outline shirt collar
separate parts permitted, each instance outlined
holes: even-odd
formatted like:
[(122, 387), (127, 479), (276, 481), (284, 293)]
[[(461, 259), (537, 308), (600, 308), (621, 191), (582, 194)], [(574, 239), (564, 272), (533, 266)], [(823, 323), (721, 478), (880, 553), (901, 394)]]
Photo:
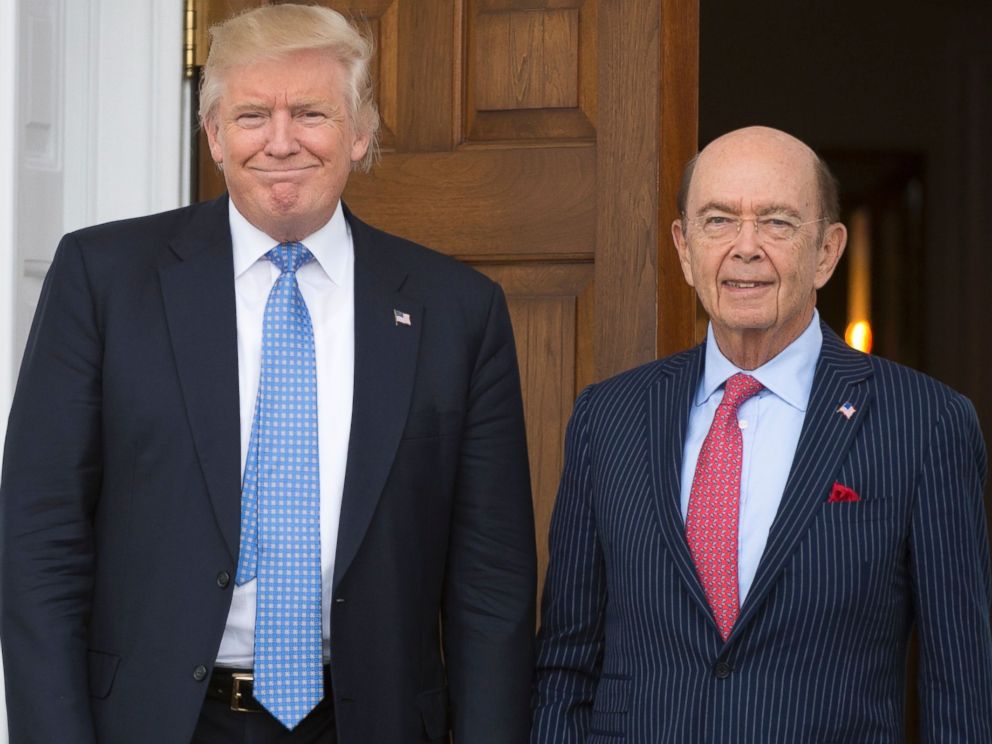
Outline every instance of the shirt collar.
[(734, 373), (743, 372), (756, 378), (769, 391), (799, 411), (805, 411), (808, 403), (817, 361), (819, 357), (822, 344), (822, 332), (820, 325), (818, 311), (814, 309), (812, 320), (802, 334), (777, 355), (757, 369), (748, 371), (739, 369), (723, 355), (716, 342), (711, 322), (708, 328), (703, 379), (697, 391), (695, 406), (703, 405)]
[[(351, 233), (340, 200), (330, 220), (321, 228), (301, 241), (314, 257), (317, 263), (334, 283), (339, 286), (344, 285), (348, 263), (348, 254), (351, 249)], [(239, 277), (279, 243), (250, 223), (237, 209), (233, 200), (229, 199), (229, 220), (232, 239), (235, 278)]]

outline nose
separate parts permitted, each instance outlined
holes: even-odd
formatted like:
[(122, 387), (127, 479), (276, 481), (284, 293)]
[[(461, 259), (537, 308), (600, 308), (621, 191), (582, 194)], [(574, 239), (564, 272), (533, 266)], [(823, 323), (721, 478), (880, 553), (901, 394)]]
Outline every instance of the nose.
[(300, 146), (295, 133), (295, 126), (293, 118), (288, 112), (277, 112), (270, 121), (270, 130), (265, 149), (266, 154), (272, 157), (285, 158), (299, 152)]
[(762, 258), (763, 252), (756, 219), (747, 219), (742, 221), (739, 232), (733, 244), (733, 255), (747, 263)]

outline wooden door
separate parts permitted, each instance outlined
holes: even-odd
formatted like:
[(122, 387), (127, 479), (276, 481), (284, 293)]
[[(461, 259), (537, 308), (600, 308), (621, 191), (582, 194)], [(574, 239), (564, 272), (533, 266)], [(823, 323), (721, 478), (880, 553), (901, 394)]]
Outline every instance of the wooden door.
[[(547, 558), (547, 531), (561, 467), (565, 427), (575, 397), (585, 385), (694, 343), (695, 297), (684, 283), (669, 236), (682, 166), (696, 150), (698, 0), (327, 0), (323, 4), (366, 22), (378, 49), (375, 71), (382, 126), (383, 160), (371, 175), (353, 174), (344, 196), (351, 209), (365, 221), (458, 258), (500, 282), (507, 295), (518, 348), (527, 425), (542, 584)], [(264, 3), (250, 0), (197, 0), (200, 39), (208, 26), (241, 9)], [(219, 194), (224, 185), (203, 147), (199, 170), (199, 198)]]

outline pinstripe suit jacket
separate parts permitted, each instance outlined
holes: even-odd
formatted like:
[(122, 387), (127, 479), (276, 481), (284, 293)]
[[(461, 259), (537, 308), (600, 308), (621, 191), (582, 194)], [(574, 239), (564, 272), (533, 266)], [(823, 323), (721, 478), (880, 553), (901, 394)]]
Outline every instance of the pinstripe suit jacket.
[[(850, 350), (827, 326), (804, 425), (784, 494), (754, 581), (731, 637), (722, 643), (696, 575), (684, 535), (679, 493), (684, 432), (705, 357), (703, 346), (633, 370), (585, 390), (577, 400), (567, 436), (565, 465), (552, 523), (550, 564), (544, 596), (532, 739), (533, 743), (616, 742), (691, 744), (696, 742), (893, 744), (904, 740), (905, 653), (911, 627), (918, 627), (921, 653), (918, 690), (924, 742), (992, 742), (992, 655), (990, 554), (982, 498), (988, 460), (973, 407), (965, 398), (921, 373)], [(856, 503), (827, 503), (834, 482), (850, 487), (861, 496)], [(857, 408), (850, 420), (836, 411), (847, 400)]]

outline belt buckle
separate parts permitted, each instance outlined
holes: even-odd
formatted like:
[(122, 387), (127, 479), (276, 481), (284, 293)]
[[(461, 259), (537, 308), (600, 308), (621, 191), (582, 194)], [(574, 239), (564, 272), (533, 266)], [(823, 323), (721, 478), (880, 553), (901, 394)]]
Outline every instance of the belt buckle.
[(231, 673), (232, 682), (230, 706), (231, 710), (237, 712), (259, 712), (260, 708), (253, 700), (251, 692), (242, 691), (242, 683), (249, 687), (253, 682), (253, 673)]

